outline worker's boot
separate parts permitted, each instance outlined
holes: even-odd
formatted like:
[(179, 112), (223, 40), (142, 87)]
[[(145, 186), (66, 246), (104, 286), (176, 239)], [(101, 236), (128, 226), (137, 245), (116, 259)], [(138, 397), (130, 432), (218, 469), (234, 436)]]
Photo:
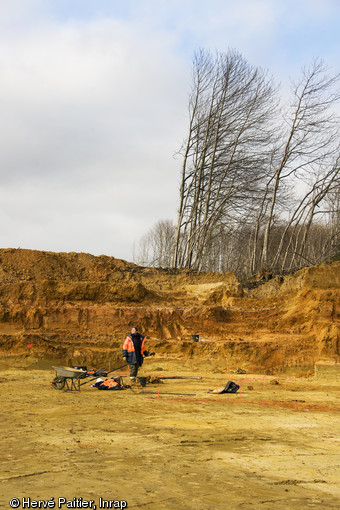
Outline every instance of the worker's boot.
[(132, 383), (137, 383), (137, 377), (130, 377), (131, 384)]

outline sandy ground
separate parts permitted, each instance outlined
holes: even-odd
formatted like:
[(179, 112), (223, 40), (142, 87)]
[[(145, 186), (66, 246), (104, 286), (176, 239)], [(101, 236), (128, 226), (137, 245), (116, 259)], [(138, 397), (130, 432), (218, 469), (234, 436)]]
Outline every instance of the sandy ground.
[[(57, 508), (81, 508), (88, 500), (99, 510), (102, 498), (111, 502), (111, 508), (118, 508), (118, 501), (127, 501), (128, 507), (152, 510), (255, 509), (279, 509), (340, 508), (339, 386), (293, 377), (279, 376), (279, 385), (269, 384), (273, 376), (228, 374), (201, 361), (155, 358), (148, 361), (140, 375), (174, 375), (203, 376), (200, 380), (168, 379), (162, 384), (122, 391), (98, 391), (87, 384), (78, 392), (59, 391), (51, 388), (54, 370), (23, 370), (5, 369), (0, 372), (1, 406), (2, 410), (0, 508), (9, 509), (10, 498), (18, 498), (21, 507), (29, 508), (27, 501), (46, 501), (53, 497)], [(230, 379), (241, 384), (241, 392), (234, 395), (208, 395), (207, 390), (223, 386)]]

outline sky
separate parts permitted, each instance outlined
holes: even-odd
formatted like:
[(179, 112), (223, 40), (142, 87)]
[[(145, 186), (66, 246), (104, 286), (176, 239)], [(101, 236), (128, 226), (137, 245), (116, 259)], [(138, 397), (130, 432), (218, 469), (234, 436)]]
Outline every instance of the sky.
[(0, 248), (23, 248), (59, 252), (85, 252), (97, 255), (103, 254), (132, 261), (140, 239), (160, 219), (175, 219), (178, 205), (181, 159), (176, 154), (187, 133), (188, 120), (187, 116), (193, 55), (200, 48), (222, 52), (232, 48), (238, 50), (249, 63), (267, 70), (286, 91), (291, 79), (297, 78), (302, 67), (310, 65), (314, 58), (322, 58), (334, 73), (340, 72), (340, 0), (12, 0), (0, 1)]

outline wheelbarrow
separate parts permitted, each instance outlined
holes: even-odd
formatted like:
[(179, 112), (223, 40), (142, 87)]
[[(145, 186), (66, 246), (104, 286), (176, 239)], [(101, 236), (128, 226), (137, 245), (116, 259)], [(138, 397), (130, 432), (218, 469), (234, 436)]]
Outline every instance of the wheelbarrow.
[(73, 390), (80, 391), (80, 380), (87, 377), (87, 372), (88, 371), (69, 367), (58, 367), (52, 366), (56, 371), (56, 375), (52, 382), (53, 389), (62, 390), (66, 384), (66, 389), (71, 391)]
[[(86, 367), (58, 367), (52, 366), (56, 371), (56, 375), (52, 382), (53, 388), (59, 390), (63, 390), (61, 389), (80, 391), (80, 386), (87, 383), (92, 381), (98, 377), (107, 377), (108, 374), (123, 367), (127, 366), (127, 363), (122, 366), (106, 372), (99, 370), (87, 370)], [(81, 379), (89, 378), (87, 377), (91, 377), (90, 381), (87, 381), (80, 383)]]

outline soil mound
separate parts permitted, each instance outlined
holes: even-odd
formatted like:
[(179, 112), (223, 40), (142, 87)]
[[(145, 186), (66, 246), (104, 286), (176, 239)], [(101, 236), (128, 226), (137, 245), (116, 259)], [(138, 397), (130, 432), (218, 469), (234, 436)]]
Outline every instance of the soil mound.
[(257, 298), (263, 298), (283, 294), (292, 293), (296, 293), (301, 290), (322, 289), (340, 289), (340, 260), (331, 264), (325, 264), (317, 266), (308, 267), (298, 271), (294, 274), (285, 277), (279, 276), (259, 287), (250, 291), (250, 295)]
[[(111, 257), (77, 253), (55, 253), (30, 250), (0, 249), (0, 356), (4, 359), (20, 358), (24, 364), (45, 358), (60, 358), (64, 364), (97, 364), (121, 359), (121, 346), (128, 331), (135, 324), (147, 335), (149, 347), (164, 357), (192, 358), (197, 357), (220, 359), (221, 369), (243, 366), (247, 369), (276, 371), (286, 367), (304, 367), (309, 369), (320, 359), (340, 360), (339, 308), (340, 262), (304, 269), (291, 276), (274, 279), (247, 294), (234, 274), (145, 268)], [(191, 341), (194, 334), (199, 336), (199, 342)]]
[(135, 268), (135, 265), (119, 259), (102, 255), (97, 257), (86, 253), (57, 253), (33, 250), (15, 249), (0, 249), (0, 282), (9, 282), (35, 280), (39, 281), (44, 280), (73, 281), (106, 281), (110, 279), (114, 273)]

